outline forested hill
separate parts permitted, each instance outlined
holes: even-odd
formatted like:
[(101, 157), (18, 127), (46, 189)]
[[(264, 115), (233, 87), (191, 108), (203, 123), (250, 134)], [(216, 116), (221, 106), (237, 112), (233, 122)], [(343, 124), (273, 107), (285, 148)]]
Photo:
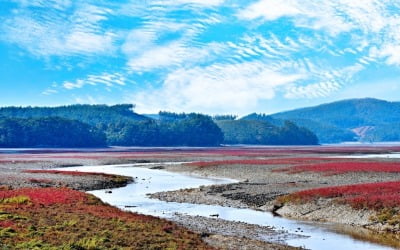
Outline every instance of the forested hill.
[(301, 126), (305, 127), (314, 132), (323, 143), (349, 141), (353, 140), (368, 141), (400, 141), (400, 102), (391, 102), (369, 98), (364, 99), (353, 99), (340, 101), (307, 108), (298, 109), (271, 115), (268, 119), (281, 120), (290, 120)]
[(124, 104), (111, 106), (101, 105), (77, 105), (57, 107), (12, 107), (0, 108), (0, 147), (97, 147), (106, 145), (113, 146), (217, 146), (224, 143), (298, 145), (303, 144), (316, 144), (317, 140), (314, 134), (289, 122), (271, 126), (264, 122), (244, 122), (236, 121), (236, 116), (218, 116), (213, 118), (206, 115), (192, 113), (188, 114), (179, 114), (167, 112), (161, 112), (157, 115), (139, 115), (133, 111), (134, 106)]
[(75, 105), (52, 108), (22, 107), (0, 108), (0, 147), (37, 147), (41, 146), (56, 147), (89, 147), (109, 145), (122, 146), (219, 146), (223, 141), (223, 135), (220, 129), (209, 116), (198, 114), (186, 114), (160, 113), (159, 117), (165, 117), (165, 119), (156, 120), (137, 114), (133, 112), (133, 105), (117, 105), (113, 106), (99, 105)]
[(255, 120), (216, 120), (216, 122), (223, 132), (224, 134), (224, 143), (229, 144), (240, 144), (263, 145), (313, 145), (318, 144), (318, 138), (309, 130), (298, 126), (292, 122), (288, 121), (285, 121), (281, 124), (273, 124), (269, 121)]
[(106, 141), (105, 134), (91, 126), (78, 121), (70, 120), (54, 117), (47, 117), (45, 118), (32, 118), (28, 119), (18, 118), (0, 118), (0, 147), (84, 147), (100, 147), (106, 145)]
[(137, 121), (150, 120), (146, 117), (133, 112), (134, 105), (130, 104), (121, 104), (119, 105), (110, 106), (104, 105), (75, 105), (55, 107), (6, 107), (0, 108), (0, 116), (11, 118), (33, 118), (54, 117), (58, 117), (73, 120), (77, 120), (92, 125), (97, 125), (112, 122), (122, 122)]

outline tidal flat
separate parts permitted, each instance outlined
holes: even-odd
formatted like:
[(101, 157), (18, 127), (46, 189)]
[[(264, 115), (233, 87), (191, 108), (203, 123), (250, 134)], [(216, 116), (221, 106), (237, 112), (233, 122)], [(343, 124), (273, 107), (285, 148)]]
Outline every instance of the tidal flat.
[[(374, 193), (370, 198), (356, 203), (358, 193), (329, 195), (305, 196), (300, 192), (316, 193), (312, 190), (324, 188), (331, 190), (338, 186), (359, 185), (381, 185), (378, 183), (391, 183), (396, 188), (400, 179), (400, 162), (398, 158), (380, 157), (380, 155), (400, 152), (400, 148), (393, 146), (381, 146), (377, 147), (365, 146), (325, 146), (321, 147), (250, 147), (198, 148), (150, 148), (98, 149), (94, 151), (64, 150), (46, 150), (4, 151), (0, 156), (0, 163), (2, 192), (15, 192), (34, 188), (39, 193), (48, 188), (85, 191), (92, 190), (99, 190), (114, 192), (115, 188), (132, 185), (141, 181), (130, 176), (124, 177), (123, 171), (117, 175), (106, 175), (101, 170), (86, 174), (71, 173), (68, 167), (93, 166), (119, 164), (130, 164), (137, 167), (207, 178), (221, 178), (235, 180), (230, 182), (152, 193), (150, 197), (176, 203), (217, 205), (224, 207), (241, 208), (274, 213), (281, 216), (298, 220), (328, 223), (335, 230), (365, 242), (374, 242), (391, 247), (399, 247), (399, 191), (391, 189), (379, 194)], [(295, 245), (285, 239), (285, 234), (291, 233), (266, 225), (259, 227), (251, 223), (225, 221), (220, 214), (208, 214), (208, 216), (198, 216), (182, 213), (176, 215), (174, 219), (150, 217), (155, 221), (159, 220), (188, 236), (186, 247), (193, 249), (215, 248), (236, 249), (290, 249)], [(21, 195), (3, 197), (1, 206), (8, 219), (1, 220), (0, 227), (9, 233), (4, 233), (7, 244), (40, 244), (49, 248), (60, 246), (46, 237), (35, 238), (35, 242), (21, 242), (21, 235), (18, 229), (29, 225), (37, 228), (40, 222), (19, 220), (6, 209), (34, 206), (35, 202), (29, 195), (21, 193)], [(116, 248), (135, 249), (144, 248), (153, 242), (163, 242), (162, 248), (168, 246), (178, 248), (183, 245), (171, 237), (162, 237), (148, 242), (139, 237), (136, 243), (131, 242), (118, 245), (111, 236), (104, 240)], [(108, 247), (101, 242), (107, 227), (103, 231), (98, 227), (85, 240), (93, 245)], [(59, 225), (64, 218), (53, 218), (47, 217), (48, 226)], [(19, 196), (27, 197), (27, 201), (3, 202)], [(68, 247), (75, 243), (76, 239), (61, 238)], [(70, 211), (68, 206), (58, 204), (56, 209)], [(147, 233), (159, 235), (159, 231), (147, 227)], [(259, 230), (272, 237), (259, 237)], [(371, 244), (369, 249), (377, 249), (378, 245)], [(117, 237), (130, 237), (127, 232)], [(379, 157), (361, 158), (373, 154)], [(85, 227), (74, 227), (77, 232)], [(99, 201), (96, 206), (106, 206)], [(67, 225), (62, 230), (74, 228)], [(278, 238), (280, 233), (283, 240), (273, 240)], [(323, 249), (311, 245), (311, 249)], [(217, 225), (225, 225), (218, 230)], [(129, 210), (127, 206), (119, 209)], [(41, 205), (45, 208), (52, 205)]]

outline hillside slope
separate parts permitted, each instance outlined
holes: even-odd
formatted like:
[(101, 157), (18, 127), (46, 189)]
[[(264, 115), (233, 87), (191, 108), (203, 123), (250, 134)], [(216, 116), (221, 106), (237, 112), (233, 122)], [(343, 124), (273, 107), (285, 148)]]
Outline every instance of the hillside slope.
[[(340, 101), (316, 106), (277, 113), (270, 116), (272, 119), (281, 120), (290, 120), (301, 126), (308, 128), (316, 134), (322, 143), (329, 143), (356, 140), (379, 141), (396, 140), (400, 140), (400, 134), (396, 128), (400, 122), (400, 102), (391, 102), (369, 98), (363, 99), (353, 99)], [(369, 128), (363, 133), (355, 133), (367, 127)], [(390, 132), (390, 136), (385, 135)], [(396, 132), (391, 131), (396, 129)]]

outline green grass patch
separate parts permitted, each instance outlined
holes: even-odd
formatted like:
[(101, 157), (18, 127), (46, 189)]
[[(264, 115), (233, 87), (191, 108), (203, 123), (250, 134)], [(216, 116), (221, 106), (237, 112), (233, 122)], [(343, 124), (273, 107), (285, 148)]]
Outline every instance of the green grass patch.
[(27, 204), (30, 200), (31, 199), (27, 196), (21, 195), (17, 196), (8, 198), (3, 198), (5, 199), (0, 200), (0, 204)]

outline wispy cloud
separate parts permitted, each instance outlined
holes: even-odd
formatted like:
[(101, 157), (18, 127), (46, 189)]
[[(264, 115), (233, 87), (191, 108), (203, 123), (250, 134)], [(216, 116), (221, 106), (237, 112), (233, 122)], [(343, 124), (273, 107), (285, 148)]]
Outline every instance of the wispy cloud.
[(46, 95), (47, 96), (55, 94), (59, 93), (58, 92), (57, 90), (49, 88), (49, 89), (44, 90), (42, 93), (42, 95)]
[(78, 89), (83, 87), (87, 85), (95, 86), (99, 84), (103, 85), (107, 87), (120, 86), (124, 86), (128, 80), (120, 73), (114, 73), (112, 74), (108, 73), (104, 73), (100, 75), (89, 75), (84, 79), (79, 79), (73, 82), (67, 81), (62, 84), (63, 88), (70, 90), (73, 89)]
[(189, 24), (166, 19), (161, 22), (158, 19), (154, 21), (149, 21), (141, 28), (130, 31), (122, 47), (122, 51), (128, 59), (127, 65), (132, 71), (137, 72), (158, 70), (162, 70), (166, 71), (175, 70), (181, 66), (189, 67), (205, 61), (212, 61), (222, 48), (221, 44), (215, 42), (205, 43), (195, 42), (197, 36), (203, 32), (206, 27), (200, 22), (193, 24)]
[[(119, 95), (126, 95), (127, 101), (136, 103), (141, 110), (148, 112), (162, 109), (219, 112), (236, 110), (249, 111), (276, 97), (293, 100), (312, 99), (332, 96), (352, 85), (355, 79), (364, 72), (381, 67), (400, 69), (400, 18), (400, 4), (394, 1), (382, 0), (366, 0), (362, 2), (351, 0), (309, 0), (254, 0), (250, 1), (232, 0), (128, 0), (121, 3), (113, 1), (29, 0), (5, 0), (12, 3), (4, 16), (0, 16), (0, 42), (13, 44), (32, 55), (34, 59), (52, 63), (68, 60), (52, 67), (54, 71), (65, 72), (66, 77), (56, 86), (43, 88), (42, 95), (83, 94), (90, 86), (109, 91), (119, 88)], [(78, 101), (94, 102), (89, 95), (82, 95)], [(90, 61), (91, 65), (84, 67), (86, 61)], [(134, 81), (136, 87), (130, 87)]]
[[(346, 33), (351, 31), (352, 40), (350, 42), (357, 46), (357, 50), (360, 52), (366, 49), (372, 49), (371, 56), (387, 58), (386, 62), (389, 64), (397, 64), (398, 60), (396, 50), (399, 43), (399, 34), (400, 22), (398, 17), (392, 14), (400, 11), (400, 7), (392, 1), (374, 0), (367, 0), (360, 3), (356, 1), (347, 0), (331, 1), (325, 1), (313, 0), (309, 1), (291, 0), (287, 1), (271, 0), (259, 0), (238, 13), (239, 17), (246, 20), (262, 19), (266, 21), (273, 21), (283, 18), (288, 18), (287, 22), (291, 22), (296, 26), (310, 29), (316, 31), (327, 31), (327, 34), (334, 39), (340, 34)], [(376, 53), (377, 49), (381, 53)]]
[(66, 8), (70, 7), (72, 3), (71, 0), (12, 0), (12, 1), (20, 4), (21, 6), (26, 7), (31, 7), (31, 6), (35, 7), (48, 8), (52, 8), (61, 10), (65, 10)]
[(75, 56), (73, 55), (87, 56), (93, 54), (111, 54), (115, 49), (115, 42), (117, 35), (111, 30), (104, 29), (100, 23), (107, 20), (108, 16), (112, 11), (109, 9), (88, 4), (72, 5), (70, 1), (32, 1), (34, 2), (20, 1), (22, 7), (9, 16), (1, 26), (2, 31), (1, 40), (16, 44), (22, 48), (25, 49), (35, 56), (41, 57), (56, 56)]
[(307, 67), (308, 77), (308, 81), (291, 84), (285, 87), (285, 97), (289, 99), (304, 98), (310, 99), (315, 98), (327, 97), (331, 95), (341, 89), (348, 84), (352, 82), (355, 75), (364, 69), (364, 66), (358, 63), (353, 65), (337, 69), (327, 70), (312, 64), (308, 61)]
[(193, 4), (203, 6), (218, 6), (222, 4), (225, 0), (163, 0), (161, 1), (155, 1), (156, 4), (165, 5), (176, 5), (189, 4)]

